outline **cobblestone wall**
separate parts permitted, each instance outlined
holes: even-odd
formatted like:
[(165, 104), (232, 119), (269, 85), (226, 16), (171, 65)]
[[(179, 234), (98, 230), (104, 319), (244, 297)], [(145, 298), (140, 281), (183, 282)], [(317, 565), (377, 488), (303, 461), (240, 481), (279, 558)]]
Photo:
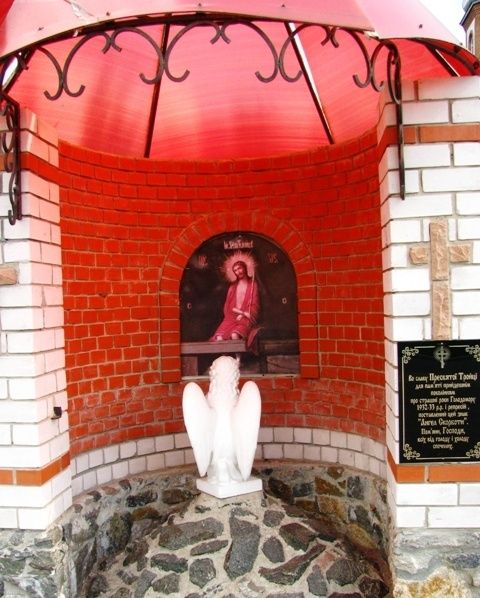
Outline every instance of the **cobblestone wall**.
[[(239, 497), (229, 505), (222, 501), (215, 507), (191, 506), (198, 497), (194, 468), (184, 468), (133, 477), (92, 490), (79, 497), (68, 512), (45, 532), (6, 530), (0, 532), (0, 595), (33, 597), (62, 596), (72, 598), (84, 595), (95, 596), (105, 594), (129, 596), (134, 586), (136, 596), (143, 596), (150, 586), (165, 591), (164, 584), (173, 584), (182, 594), (182, 588), (200, 588), (212, 581), (212, 569), (220, 581), (241, 578), (248, 585), (251, 574), (260, 583), (280, 591), (287, 585), (305, 583), (306, 587), (347, 588), (357, 582), (371, 589), (364, 596), (385, 596), (390, 581), (385, 559), (388, 553), (386, 489), (384, 480), (357, 470), (336, 465), (270, 462), (254, 470), (264, 481), (264, 494), (258, 493), (258, 507), (249, 503), (248, 510), (256, 523), (245, 522), (236, 510), (245, 497)], [(188, 546), (188, 551), (209, 540), (219, 543), (211, 552), (218, 552), (211, 565), (193, 557), (184, 568), (179, 550)], [(256, 539), (254, 551), (249, 550), (249, 570), (237, 571), (237, 552), (247, 540), (239, 538), (247, 528)], [(144, 542), (149, 534), (155, 538), (156, 553), (151, 556)], [(279, 539), (266, 541), (264, 527), (277, 528)], [(122, 575), (115, 575), (116, 589), (107, 574), (118, 562)], [(345, 578), (345, 568), (334, 564), (338, 559), (348, 560), (350, 575)], [(220, 510), (229, 511), (230, 527), (221, 522)], [(190, 535), (183, 546), (171, 542), (172, 538), (181, 538), (188, 531)], [(185, 530), (192, 513), (201, 520)], [(180, 561), (179, 570), (169, 568), (173, 561)], [(164, 535), (166, 540), (159, 551), (158, 542)], [(166, 570), (170, 571), (168, 579), (164, 579)], [(276, 512), (277, 522), (270, 521)], [(277, 561), (279, 550), (284, 556)]]

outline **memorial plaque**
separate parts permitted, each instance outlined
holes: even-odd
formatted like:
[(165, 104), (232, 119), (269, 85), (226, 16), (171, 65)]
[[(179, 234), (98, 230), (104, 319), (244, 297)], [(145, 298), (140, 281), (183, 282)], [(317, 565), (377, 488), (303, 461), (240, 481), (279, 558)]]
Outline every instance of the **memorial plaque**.
[(404, 342), (398, 343), (400, 439), (400, 463), (427, 462), (480, 462), (480, 341), (468, 341), (434, 341)]

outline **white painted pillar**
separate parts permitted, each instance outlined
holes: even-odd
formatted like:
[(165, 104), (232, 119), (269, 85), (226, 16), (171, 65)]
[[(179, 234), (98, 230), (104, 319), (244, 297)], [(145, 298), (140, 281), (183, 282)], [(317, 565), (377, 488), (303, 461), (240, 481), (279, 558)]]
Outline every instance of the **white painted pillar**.
[[(71, 505), (71, 484), (64, 346), (59, 195), (59, 187), (55, 180), (58, 173), (58, 139), (55, 130), (38, 121), (32, 113), (26, 111), (21, 115), (22, 183), (23, 218), (11, 226), (7, 218), (9, 173), (1, 174), (0, 213), (1, 238), (0, 249), (0, 262), (3, 271), (13, 273), (13, 278), (0, 287), (0, 528), (44, 529)], [(62, 408), (62, 417), (53, 420), (54, 407)]]
[[(407, 529), (416, 533), (441, 534), (444, 530), (480, 528), (480, 463), (399, 464), (399, 416), (397, 342), (436, 339), (480, 339), (480, 77), (469, 77), (420, 81), (403, 85), (404, 98), (406, 197), (403, 202), (399, 196), (397, 146), (391, 144), (395, 124), (394, 108), (385, 97), (378, 128), (379, 147), (384, 149), (380, 164), (382, 233), (385, 301), (385, 330), (388, 470), (389, 502), (397, 539)], [(405, 535), (399, 545), (394, 538), (394, 570), (399, 584), (404, 572), (414, 580), (428, 574), (411, 555), (403, 552)], [(440, 286), (431, 265), (432, 251), (437, 259), (440, 250), (431, 237), (431, 231), (439, 231), (446, 230), (446, 244), (457, 249), (444, 253), (449, 273)], [(430, 561), (424, 558), (426, 568)]]

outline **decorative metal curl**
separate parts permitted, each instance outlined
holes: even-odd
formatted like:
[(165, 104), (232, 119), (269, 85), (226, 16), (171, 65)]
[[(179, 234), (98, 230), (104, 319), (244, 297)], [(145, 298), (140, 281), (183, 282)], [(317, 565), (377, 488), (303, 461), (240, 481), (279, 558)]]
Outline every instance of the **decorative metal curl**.
[(284, 79), (289, 82), (296, 82), (302, 74), (300, 70), (295, 76), (288, 75), (284, 65), (285, 57), (288, 46), (292, 44), (295, 37), (305, 30), (311, 28), (322, 29), (325, 35), (320, 45), (325, 46), (330, 42), (334, 48), (340, 48), (340, 43), (337, 38), (338, 30), (348, 34), (356, 43), (365, 61), (366, 71), (366, 78), (362, 80), (358, 74), (353, 75), (354, 82), (360, 88), (372, 87), (375, 91), (380, 92), (385, 88), (385, 81), (378, 81), (376, 74), (377, 64), (380, 53), (384, 49), (388, 50), (387, 61), (387, 81), (391, 99), (395, 103), (400, 103), (400, 56), (397, 47), (391, 42), (380, 40), (370, 56), (366, 45), (358, 32), (333, 26), (310, 24), (302, 24), (292, 31), (284, 43), (279, 54), (279, 71)]
[(0, 91), (0, 116), (5, 117), (6, 130), (0, 132), (0, 143), (3, 156), (4, 168), (5, 172), (10, 174), (8, 186), (9, 196), (11, 207), (8, 211), (8, 219), (11, 225), (22, 218), (21, 201), (21, 180), (20, 175), (21, 171), (20, 160), (20, 111), (18, 103), (4, 93)]
[(68, 81), (69, 71), (74, 59), (84, 45), (94, 38), (103, 37), (104, 44), (101, 50), (105, 55), (111, 48), (118, 52), (122, 51), (118, 38), (125, 33), (129, 33), (139, 35), (149, 43), (156, 54), (158, 61), (156, 73), (153, 77), (147, 77), (143, 72), (138, 75), (144, 83), (153, 85), (159, 83), (164, 73), (172, 82), (182, 82), (190, 75), (190, 70), (186, 69), (182, 75), (174, 75), (170, 69), (169, 62), (173, 51), (182, 38), (192, 30), (201, 27), (213, 27), (214, 35), (209, 43), (215, 44), (221, 38), (226, 44), (231, 42), (226, 30), (233, 25), (242, 25), (256, 32), (263, 41), (272, 54), (273, 68), (271, 75), (264, 75), (258, 71), (254, 73), (261, 82), (269, 83), (277, 77), (279, 70), (279, 57), (274, 45), (266, 33), (258, 26), (248, 21), (220, 21), (197, 21), (184, 26), (173, 38), (164, 52), (158, 42), (142, 29), (134, 26), (118, 28), (111, 33), (100, 31), (88, 33), (73, 46), (66, 57), (63, 67), (54, 55), (45, 46), (37, 49), (50, 60), (58, 76), (58, 85), (54, 94), (45, 89), (44, 94), (49, 100), (55, 101), (64, 93), (71, 97), (77, 97), (83, 94), (86, 86), (82, 83), (77, 90), (71, 90)]
[(58, 75), (58, 86), (55, 92), (44, 91), (46, 97), (51, 100), (57, 100), (63, 92), (72, 97), (77, 97), (85, 91), (85, 87), (82, 83), (77, 90), (71, 90), (68, 81), (69, 70), (76, 55), (87, 42), (98, 37), (103, 38), (104, 44), (101, 51), (105, 54), (111, 49), (121, 53), (122, 49), (119, 43), (119, 38), (124, 32), (139, 35), (151, 45), (158, 59), (158, 66), (154, 76), (148, 78), (143, 72), (138, 75), (145, 84), (157, 84), (164, 74), (173, 82), (182, 82), (191, 74), (188, 68), (180, 75), (175, 75), (170, 68), (170, 60), (173, 52), (182, 39), (191, 31), (200, 27), (209, 27), (214, 29), (214, 34), (210, 41), (211, 45), (221, 40), (228, 44), (232, 41), (227, 34), (227, 28), (237, 25), (249, 28), (261, 38), (272, 55), (273, 69), (270, 75), (265, 75), (256, 70), (255, 75), (261, 82), (268, 83), (274, 80), (279, 74), (285, 81), (295, 83), (302, 75), (301, 69), (295, 75), (289, 75), (285, 66), (286, 54), (294, 39), (305, 29), (314, 27), (323, 31), (324, 37), (320, 44), (324, 46), (330, 43), (336, 48), (341, 47), (337, 37), (338, 30), (347, 33), (356, 43), (365, 61), (366, 71), (365, 79), (356, 74), (352, 75), (354, 82), (360, 89), (370, 86), (378, 92), (384, 89), (385, 82), (377, 80), (376, 69), (379, 55), (383, 49), (388, 50), (386, 75), (391, 98), (396, 103), (400, 103), (399, 88), (400, 59), (398, 50), (392, 42), (379, 41), (371, 56), (360, 34), (355, 31), (325, 25), (303, 24), (297, 27), (288, 35), (279, 52), (268, 35), (258, 25), (246, 20), (220, 20), (208, 21), (202, 20), (192, 22), (182, 27), (171, 40), (165, 50), (144, 30), (136, 26), (120, 27), (112, 32), (96, 31), (88, 33), (71, 48), (62, 67), (56, 57), (45, 47), (38, 48), (51, 62)]
[(274, 67), (271, 75), (267, 76), (262, 75), (259, 71), (254, 72), (256, 76), (261, 82), (268, 83), (275, 79), (279, 70), (278, 64), (279, 60), (278, 54), (274, 45), (266, 33), (258, 26), (248, 21), (237, 21), (225, 21), (221, 22), (217, 21), (209, 22), (202, 21), (189, 24), (182, 29), (176, 34), (168, 45), (165, 55), (165, 73), (169, 79), (175, 82), (181, 82), (185, 80), (191, 72), (187, 68), (181, 76), (174, 76), (171, 72), (169, 66), (169, 62), (172, 52), (179, 41), (191, 30), (200, 27), (213, 27), (215, 30), (215, 34), (210, 41), (213, 46), (220, 38), (227, 44), (231, 43), (231, 39), (227, 36), (227, 29), (233, 25), (241, 25), (251, 29), (256, 32), (265, 43), (272, 55)]
[[(148, 78), (142, 73), (139, 74), (140, 79), (147, 84), (155, 84), (159, 82), (165, 69), (165, 60), (160, 47), (152, 38), (152, 37), (145, 33), (143, 30), (131, 27), (126, 27), (115, 31), (111, 37), (111, 47), (119, 52), (123, 50), (117, 43), (117, 37), (121, 34), (127, 32), (139, 34), (148, 41), (155, 51), (158, 59), (158, 65), (156, 75), (152, 78)], [(105, 52), (109, 49), (106, 47)]]
[[(293, 75), (288, 74), (285, 63), (288, 48), (294, 45), (295, 39), (305, 29), (313, 27), (323, 31), (322, 47), (330, 43), (335, 48), (341, 46), (336, 34), (340, 31), (346, 33), (355, 41), (364, 59), (366, 70), (365, 77), (361, 78), (358, 74), (353, 74), (353, 81), (360, 88), (371, 87), (378, 92), (384, 89), (385, 81), (378, 81), (376, 74), (379, 56), (383, 49), (388, 51), (386, 79), (390, 96), (396, 107), (399, 155), (400, 193), (403, 199), (405, 195), (405, 181), (403, 157), (403, 126), (401, 102), (400, 57), (397, 47), (391, 41), (378, 41), (371, 55), (359, 32), (331, 26), (310, 24), (302, 24), (291, 29), (279, 52), (270, 38), (257, 24), (243, 19), (206, 19), (180, 23), (180, 29), (166, 47), (159, 45), (151, 35), (137, 24), (114, 24), (112, 31), (108, 32), (97, 29), (86, 33), (70, 50), (62, 66), (59, 61), (47, 47), (41, 46), (36, 47), (52, 64), (58, 76), (58, 86), (54, 92), (44, 91), (45, 96), (52, 101), (59, 99), (63, 92), (70, 97), (77, 97), (83, 94), (86, 88), (84, 84), (80, 84), (77, 89), (71, 89), (69, 82), (69, 74), (72, 63), (85, 44), (95, 38), (101, 38), (104, 42), (101, 51), (105, 54), (111, 49), (121, 53), (120, 36), (127, 33), (138, 35), (148, 42), (156, 54), (157, 62), (155, 74), (149, 77), (143, 72), (139, 72), (139, 77), (144, 83), (152, 85), (159, 84), (164, 75), (174, 82), (182, 82), (190, 75), (188, 68), (180, 75), (175, 75), (170, 68), (170, 61), (172, 54), (185, 35), (194, 29), (201, 27), (212, 27), (215, 33), (209, 42), (213, 45), (221, 39), (227, 44), (231, 43), (226, 30), (234, 25), (244, 26), (256, 33), (264, 42), (272, 57), (273, 67), (271, 74), (265, 75), (256, 70), (255, 75), (262, 83), (269, 83), (279, 75), (287, 82), (294, 83), (302, 76), (302, 69)], [(4, 93), (0, 98), (0, 106), (11, 126), (10, 130), (1, 138), (9, 164), (9, 170), (12, 174), (10, 186), (10, 200), (13, 208), (9, 213), (9, 219), (12, 223), (21, 217), (20, 200), (19, 165), (19, 127), (18, 106)], [(17, 74), (28, 67), (20, 51), (12, 58), (18, 61)], [(9, 62), (2, 65), (3, 82), (7, 68), (11, 61), (11, 56)], [(154, 24), (151, 20), (146, 26)], [(30, 57), (32, 49), (28, 50)]]
[(289, 82), (296, 82), (303, 72), (299, 72), (294, 76), (289, 76), (284, 65), (286, 52), (289, 45), (293, 46), (295, 37), (303, 30), (314, 27), (323, 29), (325, 36), (321, 43), (322, 47), (330, 43), (335, 48), (339, 48), (340, 44), (337, 38), (337, 31), (346, 32), (356, 43), (364, 59), (366, 70), (365, 78), (361, 79), (358, 74), (353, 74), (353, 81), (360, 88), (372, 87), (375, 91), (380, 92), (385, 88), (385, 80), (379, 81), (376, 74), (379, 56), (383, 49), (387, 51), (386, 78), (390, 97), (395, 106), (396, 114), (397, 140), (399, 168), (399, 185), (400, 197), (404, 200), (406, 191), (404, 159), (404, 138), (400, 72), (401, 68), (400, 54), (396, 45), (389, 41), (378, 41), (371, 56), (363, 39), (358, 32), (336, 27), (323, 25), (303, 24), (290, 31), (289, 36), (282, 46), (279, 56), (279, 71), (284, 79)]

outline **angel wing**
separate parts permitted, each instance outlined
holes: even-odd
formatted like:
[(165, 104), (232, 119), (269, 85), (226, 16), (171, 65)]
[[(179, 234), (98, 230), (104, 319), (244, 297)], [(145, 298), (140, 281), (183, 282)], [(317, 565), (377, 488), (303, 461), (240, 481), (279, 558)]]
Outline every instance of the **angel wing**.
[(212, 453), (214, 413), (209, 406), (202, 390), (198, 384), (191, 382), (184, 387), (182, 403), (183, 415), (188, 436), (192, 446), (195, 459), (199, 471), (200, 477), (204, 476), (210, 463)]
[(235, 451), (240, 472), (242, 476), (243, 480), (247, 480), (250, 475), (253, 462), (258, 439), (258, 435), (260, 423), (261, 407), (261, 399), (259, 390), (257, 385), (251, 381), (247, 381), (242, 388), (237, 404), (234, 409), (232, 415), (232, 428)]

